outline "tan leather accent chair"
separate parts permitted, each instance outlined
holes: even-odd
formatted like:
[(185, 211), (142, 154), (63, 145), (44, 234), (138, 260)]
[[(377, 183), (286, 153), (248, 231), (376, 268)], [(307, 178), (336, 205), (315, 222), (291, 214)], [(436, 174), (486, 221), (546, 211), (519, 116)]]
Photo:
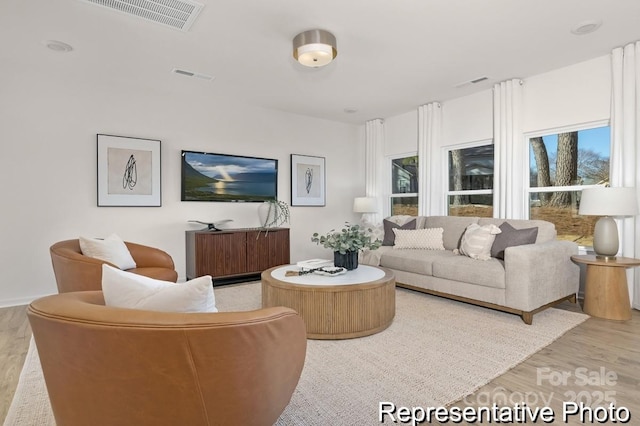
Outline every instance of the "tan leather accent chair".
[(272, 425), (286, 408), (299, 381), (306, 354), (306, 332), (303, 320), (294, 310), (282, 307), (268, 308), (246, 312), (212, 313), (169, 313), (107, 307), (101, 291), (83, 291), (51, 295), (32, 302), (28, 309), (28, 316), (36, 343), (53, 412), (57, 426), (133, 425), (137, 426)]
[[(73, 240), (67, 240), (56, 243), (50, 247), (50, 253), (59, 294), (74, 291), (101, 290), (102, 264), (106, 263), (116, 268), (112, 263), (82, 255), (78, 238)], [(159, 249), (129, 242), (125, 243), (138, 267), (127, 271), (165, 281), (176, 282), (178, 277), (173, 260), (169, 254)]]

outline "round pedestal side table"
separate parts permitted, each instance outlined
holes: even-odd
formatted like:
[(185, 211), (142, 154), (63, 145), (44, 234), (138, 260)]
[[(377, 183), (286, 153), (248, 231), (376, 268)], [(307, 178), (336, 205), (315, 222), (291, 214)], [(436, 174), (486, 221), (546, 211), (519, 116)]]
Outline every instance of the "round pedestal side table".
[(598, 258), (594, 255), (575, 255), (570, 257), (574, 262), (586, 265), (585, 289), (583, 311), (592, 316), (605, 319), (623, 321), (631, 319), (631, 309), (625, 269), (633, 267), (640, 266), (640, 259), (621, 257), (607, 260)]
[(305, 322), (308, 339), (346, 339), (370, 335), (386, 329), (392, 322), (395, 315), (395, 278), (393, 272), (387, 269), (363, 265), (354, 270), (338, 276), (324, 276), (312, 274), (297, 276), (287, 276), (286, 271), (297, 271), (301, 269), (294, 265), (270, 268), (262, 273), (262, 307), (282, 306), (289, 307), (297, 311)]

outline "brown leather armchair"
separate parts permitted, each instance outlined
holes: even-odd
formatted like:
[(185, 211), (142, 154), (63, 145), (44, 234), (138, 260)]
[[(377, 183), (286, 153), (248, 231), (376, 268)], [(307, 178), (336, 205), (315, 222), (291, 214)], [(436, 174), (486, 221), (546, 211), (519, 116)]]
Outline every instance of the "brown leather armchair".
[(212, 313), (169, 313), (107, 307), (101, 291), (81, 291), (48, 296), (30, 303), (28, 314), (57, 426), (116, 425), (156, 426), (167, 425), (273, 425), (288, 404), (300, 378), (306, 354), (306, 333), (303, 320), (295, 311), (283, 307), (269, 308), (246, 312)]
[[(116, 268), (112, 263), (82, 255), (78, 239), (57, 242), (49, 248), (59, 294), (74, 291), (101, 290), (102, 264), (106, 263)], [(169, 254), (159, 249), (129, 242), (125, 243), (138, 267), (127, 271), (161, 280), (176, 282), (178, 277), (172, 258)]]

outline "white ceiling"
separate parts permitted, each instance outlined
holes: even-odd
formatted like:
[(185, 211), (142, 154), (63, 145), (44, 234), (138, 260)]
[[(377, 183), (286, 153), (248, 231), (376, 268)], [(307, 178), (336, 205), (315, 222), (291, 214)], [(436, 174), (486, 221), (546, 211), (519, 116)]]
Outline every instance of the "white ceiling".
[[(318, 0), (199, 0), (206, 5), (189, 32), (183, 32), (77, 0), (0, 0), (0, 35), (4, 41), (0, 51), (3, 72), (27, 72), (37, 78), (39, 73), (55, 74), (85, 84), (119, 85), (156, 91), (160, 94), (182, 94), (243, 103), (327, 119), (353, 123), (400, 114), (432, 101), (444, 101), (489, 88), (496, 82), (515, 77), (524, 78), (607, 54), (615, 47), (640, 39), (640, 0)], [(292, 39), (298, 32), (316, 28), (329, 30), (337, 37), (338, 58), (326, 68), (310, 69), (297, 64), (292, 57)], [(594, 33), (578, 36), (571, 33), (571, 28), (587, 20), (602, 20), (602, 27)], [(73, 52), (62, 54), (46, 49), (42, 43), (49, 39), (60, 40), (74, 46)], [(216, 77), (212, 82), (170, 73), (174, 67)], [(457, 84), (484, 76), (488, 81), (456, 88)], [(344, 109), (357, 109), (356, 113), (346, 113)]]

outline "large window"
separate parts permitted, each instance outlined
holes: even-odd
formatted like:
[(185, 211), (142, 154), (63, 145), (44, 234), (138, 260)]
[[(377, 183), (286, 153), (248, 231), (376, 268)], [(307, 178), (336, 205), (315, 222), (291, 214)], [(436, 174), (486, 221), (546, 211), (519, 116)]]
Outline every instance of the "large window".
[(390, 208), (391, 215), (418, 215), (418, 157), (415, 155), (391, 159), (391, 185)]
[(481, 145), (458, 149), (448, 150), (448, 189), (447, 193), (448, 205), (448, 216), (470, 216), (493, 217), (493, 187), (494, 165), (494, 145), (490, 143)]
[(592, 185), (607, 185), (609, 181), (610, 132), (609, 125), (594, 128), (562, 131), (551, 134), (529, 137), (530, 157), (530, 183), (529, 194), (530, 218), (546, 220), (555, 224), (559, 239), (574, 241), (584, 246), (592, 246), (594, 224), (598, 217), (578, 215), (581, 191), (584, 187)]

